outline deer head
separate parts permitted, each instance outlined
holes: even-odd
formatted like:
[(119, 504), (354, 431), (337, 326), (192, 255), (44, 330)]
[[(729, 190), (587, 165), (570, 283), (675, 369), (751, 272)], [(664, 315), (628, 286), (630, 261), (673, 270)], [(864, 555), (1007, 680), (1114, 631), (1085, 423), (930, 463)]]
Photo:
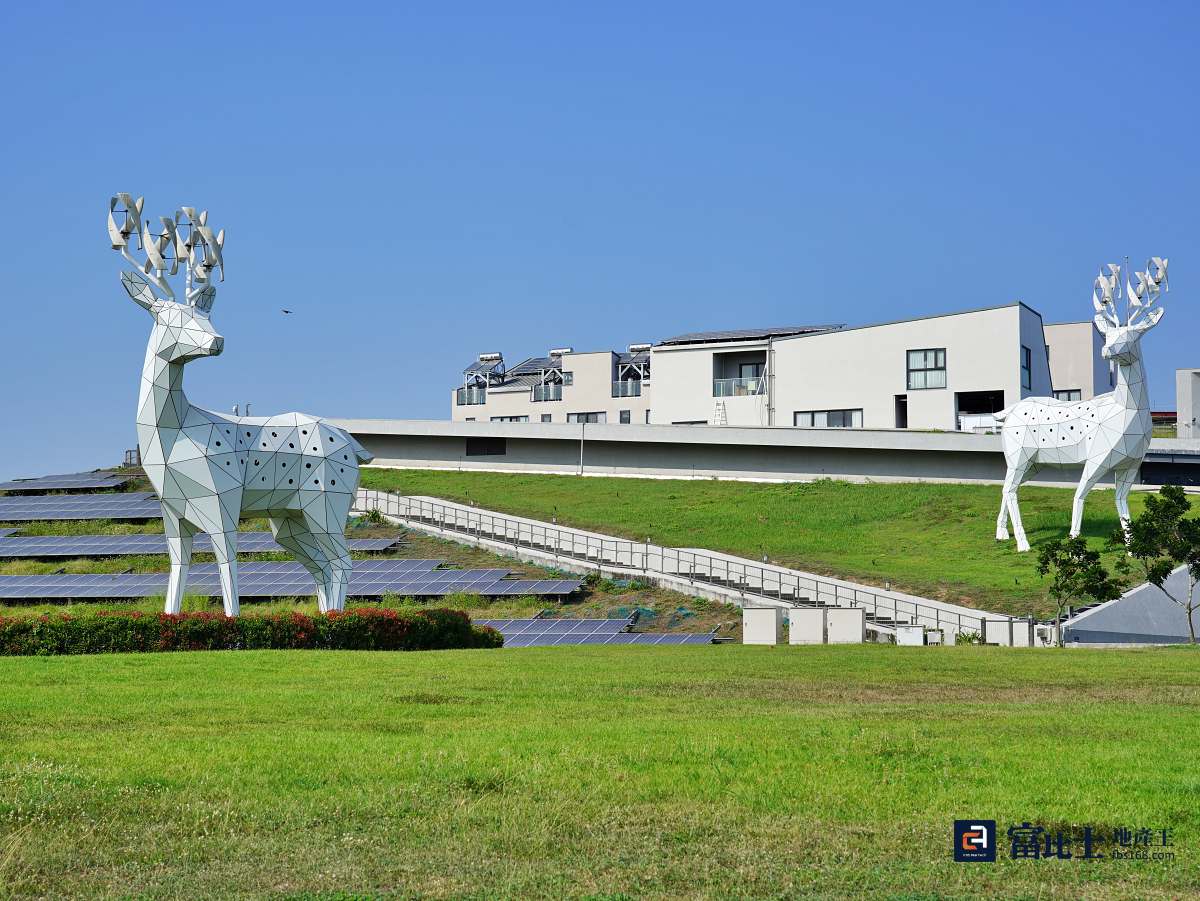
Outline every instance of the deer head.
[(1146, 270), (1135, 273), (1137, 287), (1132, 286), (1127, 274), (1124, 285), (1124, 295), (1127, 300), (1127, 312), (1123, 324), (1116, 308), (1116, 301), (1121, 295), (1120, 283), (1121, 267), (1111, 263), (1103, 268), (1094, 285), (1093, 302), (1096, 312), (1094, 323), (1105, 339), (1102, 356), (1119, 364), (1128, 364), (1138, 357), (1140, 351), (1138, 345), (1142, 336), (1159, 322), (1164, 312), (1162, 308), (1152, 308), (1162, 294), (1169, 290), (1167, 279), (1168, 258), (1152, 257), (1147, 264)]
[[(219, 355), (223, 348), (223, 339), (213, 328), (210, 317), (216, 291), (212, 281), (213, 269), (219, 269), (223, 281), (223, 257), (224, 229), (215, 235), (207, 223), (207, 210), (198, 214), (193, 207), (183, 207), (171, 217), (160, 217), (161, 229), (156, 233), (152, 232), (149, 220), (141, 221), (144, 199), (123, 193), (110, 198), (108, 229), (112, 245), (138, 271), (121, 273), (122, 284), (132, 300), (154, 316), (156, 325), (151, 337), (151, 345), (156, 355), (166, 361), (182, 363), (198, 357)], [(185, 271), (184, 303), (178, 302), (168, 277), (177, 275), (182, 267)], [(129, 245), (136, 235), (137, 250), (144, 251), (145, 260), (136, 259)]]

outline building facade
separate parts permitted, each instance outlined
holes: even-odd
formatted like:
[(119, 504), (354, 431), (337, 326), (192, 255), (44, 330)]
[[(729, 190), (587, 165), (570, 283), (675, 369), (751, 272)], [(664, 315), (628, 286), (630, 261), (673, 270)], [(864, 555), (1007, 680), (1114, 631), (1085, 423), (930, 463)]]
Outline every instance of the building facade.
[(1039, 314), (1021, 302), (1000, 307), (866, 326), (821, 325), (682, 334), (653, 345), (632, 345), (625, 354), (609, 351), (579, 353), (567, 347), (505, 369), (500, 354), (484, 354), (464, 372), (464, 383), (451, 394), (453, 421), (528, 422), (598, 422), (630, 424), (744, 426), (808, 428), (885, 428), (981, 431), (996, 425), (991, 414), (1030, 396), (1056, 396), (1064, 400), (1086, 399), (1111, 389), (1110, 369), (1101, 356), (1102, 339), (1091, 322), (1044, 325)]

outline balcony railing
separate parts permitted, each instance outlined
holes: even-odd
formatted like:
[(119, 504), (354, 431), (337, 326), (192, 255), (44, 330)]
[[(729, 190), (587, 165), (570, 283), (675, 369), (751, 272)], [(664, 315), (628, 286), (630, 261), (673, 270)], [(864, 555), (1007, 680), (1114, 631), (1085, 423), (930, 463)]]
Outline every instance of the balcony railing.
[(763, 394), (765, 379), (761, 378), (749, 378), (715, 379), (713, 383), (713, 397), (747, 396)]
[(641, 396), (642, 392), (642, 380), (631, 380), (614, 381), (612, 384), (612, 397), (632, 397)]
[(535, 385), (532, 389), (532, 402), (557, 401), (562, 400), (562, 384), (549, 384), (547, 385)]
[(486, 403), (486, 388), (475, 387), (465, 388), (458, 388), (456, 400), (457, 405), (480, 405)]

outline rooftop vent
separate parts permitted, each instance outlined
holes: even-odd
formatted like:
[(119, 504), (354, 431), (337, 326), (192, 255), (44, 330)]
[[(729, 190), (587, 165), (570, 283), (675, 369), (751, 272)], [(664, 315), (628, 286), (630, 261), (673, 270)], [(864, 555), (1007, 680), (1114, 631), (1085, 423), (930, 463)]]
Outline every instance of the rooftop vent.
[(554, 348), (549, 351), (549, 356), (554, 357), (561, 356), (565, 354), (573, 353), (573, 347), (565, 347), (563, 348)]
[(502, 353), (481, 353), (478, 358), (479, 362), (494, 362), (502, 359)]
[(650, 343), (635, 343), (628, 345), (628, 353), (637, 353), (650, 350), (652, 346)]

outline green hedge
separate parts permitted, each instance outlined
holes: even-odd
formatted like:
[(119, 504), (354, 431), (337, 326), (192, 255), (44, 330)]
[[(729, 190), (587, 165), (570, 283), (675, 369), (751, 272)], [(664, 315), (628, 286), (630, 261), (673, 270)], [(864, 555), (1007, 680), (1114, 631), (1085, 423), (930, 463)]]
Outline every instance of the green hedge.
[(502, 646), (504, 640), (493, 628), (472, 626), (469, 617), (461, 611), (439, 609), (399, 612), (390, 609), (359, 608), (310, 616), (299, 612), (231, 618), (217, 613), (156, 614), (140, 612), (98, 612), (0, 618), (0, 655), (47, 655), (128, 652), (265, 649), (406, 650), (493, 648)]

